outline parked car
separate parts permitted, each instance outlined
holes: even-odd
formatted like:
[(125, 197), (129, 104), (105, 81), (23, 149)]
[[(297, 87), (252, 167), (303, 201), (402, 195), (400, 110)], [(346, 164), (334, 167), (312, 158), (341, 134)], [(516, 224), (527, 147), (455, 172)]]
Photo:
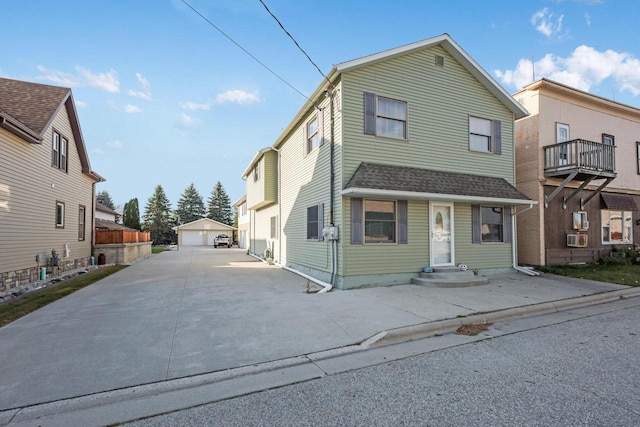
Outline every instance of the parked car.
[(230, 236), (227, 234), (219, 234), (214, 238), (214, 242), (213, 246), (216, 248), (219, 246), (225, 246), (229, 248), (233, 247), (232, 246), (232, 242)]

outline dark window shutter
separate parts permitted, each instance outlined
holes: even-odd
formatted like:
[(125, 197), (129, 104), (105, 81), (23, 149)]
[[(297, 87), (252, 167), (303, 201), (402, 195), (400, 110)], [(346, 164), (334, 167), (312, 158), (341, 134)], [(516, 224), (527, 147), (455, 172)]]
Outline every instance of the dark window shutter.
[(363, 199), (359, 198), (351, 198), (351, 244), (363, 244), (364, 235), (363, 226)]
[(496, 154), (501, 154), (502, 150), (501, 145), (501, 121), (497, 120), (493, 120), (493, 152)]
[(318, 109), (318, 116), (317, 114), (318, 122), (318, 128), (319, 146), (322, 146), (324, 143), (324, 110), (320, 109)]
[(398, 244), (408, 244), (408, 204), (407, 200), (398, 200), (397, 205), (397, 209), (398, 237)]
[(481, 243), (482, 239), (482, 225), (481, 210), (479, 205), (472, 205), (472, 243)]
[(309, 153), (308, 140), (308, 122), (305, 122), (303, 126), (303, 155), (305, 156)]
[(318, 238), (319, 242), (324, 240), (323, 234), (324, 222), (324, 205), (322, 204), (317, 205), (318, 211)]
[(504, 232), (503, 241), (506, 243), (513, 243), (512, 233), (513, 235), (512, 220), (511, 206), (505, 206), (503, 209), (504, 214), (503, 217), (504, 224), (503, 231)]
[(364, 93), (364, 110), (365, 114), (364, 121), (364, 133), (366, 134), (375, 135), (376, 131), (376, 99), (375, 94), (371, 93)]

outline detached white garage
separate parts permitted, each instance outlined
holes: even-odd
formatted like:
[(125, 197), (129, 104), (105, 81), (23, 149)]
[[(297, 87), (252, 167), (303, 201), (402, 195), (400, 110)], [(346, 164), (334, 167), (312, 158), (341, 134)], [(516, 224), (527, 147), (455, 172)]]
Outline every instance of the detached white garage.
[(225, 233), (232, 237), (232, 232), (237, 229), (233, 227), (208, 218), (204, 218), (172, 228), (177, 232), (178, 238), (178, 245), (189, 246), (212, 246), (214, 241), (215, 236), (221, 233)]

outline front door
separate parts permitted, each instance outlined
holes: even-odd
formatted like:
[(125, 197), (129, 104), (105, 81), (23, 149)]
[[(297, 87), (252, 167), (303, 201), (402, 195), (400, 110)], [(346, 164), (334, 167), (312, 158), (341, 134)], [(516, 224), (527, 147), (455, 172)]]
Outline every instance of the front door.
[(431, 203), (430, 221), (431, 229), (431, 246), (430, 250), (432, 266), (454, 266), (454, 251), (453, 204), (449, 203)]

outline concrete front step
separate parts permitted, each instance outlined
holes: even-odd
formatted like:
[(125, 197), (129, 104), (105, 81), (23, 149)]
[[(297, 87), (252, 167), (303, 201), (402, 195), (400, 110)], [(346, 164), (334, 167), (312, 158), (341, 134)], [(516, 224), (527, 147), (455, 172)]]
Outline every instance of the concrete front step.
[(420, 273), (420, 277), (411, 279), (413, 284), (437, 287), (464, 287), (482, 285), (489, 283), (489, 279), (484, 276), (475, 275), (472, 271), (462, 271), (458, 269), (450, 268), (446, 269), (434, 269), (434, 272), (430, 273)]

